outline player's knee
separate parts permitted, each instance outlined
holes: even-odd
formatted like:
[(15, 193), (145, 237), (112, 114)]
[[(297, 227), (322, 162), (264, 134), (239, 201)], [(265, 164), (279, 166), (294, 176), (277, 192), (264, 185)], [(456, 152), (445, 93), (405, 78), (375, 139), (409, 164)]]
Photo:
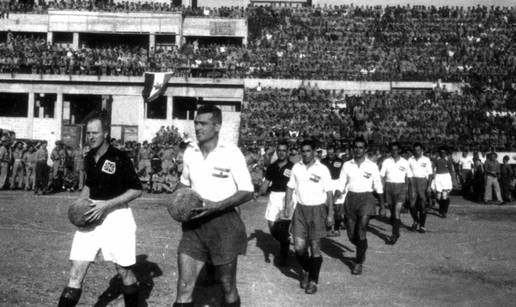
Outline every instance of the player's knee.
[(225, 294), (230, 294), (236, 291), (236, 279), (231, 276), (221, 276), (220, 278), (220, 282), (222, 287)]
[(192, 280), (179, 277), (177, 285), (178, 290), (178, 294), (188, 294), (192, 292), (195, 284), (196, 283)]

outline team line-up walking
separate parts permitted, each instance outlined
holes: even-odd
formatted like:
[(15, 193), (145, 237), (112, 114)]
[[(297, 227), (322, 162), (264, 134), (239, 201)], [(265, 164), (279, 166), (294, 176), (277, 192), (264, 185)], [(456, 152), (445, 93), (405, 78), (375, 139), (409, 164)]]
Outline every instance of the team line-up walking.
[[(444, 148), (440, 148), (438, 156), (432, 160), (424, 155), (421, 143), (413, 144), (410, 157), (403, 157), (399, 143), (389, 144), (390, 156), (382, 161), (381, 166), (369, 159), (367, 142), (359, 137), (352, 142), (353, 157), (346, 161), (338, 157), (333, 147), (328, 148), (327, 157), (319, 160), (315, 143), (308, 140), (302, 142), (300, 148), (301, 160), (294, 163), (289, 160), (289, 145), (285, 142), (278, 142), (273, 162), (267, 168), (265, 178), (257, 193), (264, 195), (270, 192), (265, 215), (271, 234), (281, 245), (275, 261), (281, 266), (292, 265), (288, 260), (291, 243), (294, 247), (295, 258), (301, 267), (300, 286), (307, 295), (317, 293), (323, 257), (320, 250), (321, 239), (327, 236), (338, 236), (341, 229), (345, 229), (349, 240), (355, 247), (356, 254), (350, 273), (357, 276), (363, 273), (368, 248), (367, 229), (371, 217), (387, 218), (389, 208), (392, 233), (386, 240), (386, 244), (393, 245), (400, 239), (400, 217), (403, 207), (407, 206), (413, 219), (412, 230), (425, 234), (429, 195), (435, 195), (441, 217), (445, 219), (449, 205), (449, 194), (452, 188), (453, 165)], [(177, 294), (174, 306), (193, 306), (193, 290), (202, 268), (208, 263), (214, 270), (214, 274), (222, 286), (225, 306), (241, 306), (241, 301), (237, 286), (237, 257), (246, 253), (247, 241), (245, 226), (239, 214), (238, 206), (252, 200), (254, 189), (244, 156), (238, 147), (218, 140), (223, 118), (221, 110), (214, 106), (204, 106), (198, 109), (195, 121), (196, 142), (190, 143), (184, 153), (183, 167), (177, 189), (190, 188), (199, 195), (203, 203), (202, 207), (193, 209), (195, 213), (191, 219), (182, 223), (182, 236), (178, 244), (178, 267)], [(96, 224), (93, 228), (79, 229), (75, 232), (70, 253), (71, 267), (69, 280), (60, 297), (58, 307), (75, 306), (81, 298), (83, 283), (89, 266), (100, 250), (106, 260), (113, 262), (123, 284), (123, 298), (126, 306), (138, 306), (139, 297), (138, 282), (131, 268), (136, 262), (136, 226), (129, 203), (142, 195), (142, 186), (127, 154), (113, 147), (109, 142), (107, 121), (100, 115), (89, 119), (87, 125), (87, 142), (91, 149), (85, 157), (86, 179), (78, 201), (89, 199), (91, 208), (85, 214), (88, 221)]]

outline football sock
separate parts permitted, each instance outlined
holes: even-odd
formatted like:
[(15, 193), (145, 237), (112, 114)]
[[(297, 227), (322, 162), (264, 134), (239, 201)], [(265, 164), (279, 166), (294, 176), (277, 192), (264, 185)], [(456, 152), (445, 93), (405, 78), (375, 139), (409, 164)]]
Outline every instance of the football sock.
[(223, 307), (240, 307), (241, 305), (240, 298), (239, 298), (234, 302), (229, 303), (225, 302), (223, 303)]
[(307, 272), (309, 272), (309, 267), (310, 267), (308, 254), (306, 252), (302, 253), (296, 251), (296, 258), (304, 271)]
[(80, 298), (82, 291), (82, 289), (73, 288), (69, 287), (65, 287), (62, 292), (61, 296), (59, 300), (58, 307), (75, 307), (78, 302)]
[(426, 220), (427, 214), (424, 210), (424, 208), (420, 213), (420, 225), (421, 227), (425, 227)]
[(400, 233), (400, 228), (401, 220), (395, 218), (393, 222), (392, 230), (392, 234), (399, 237)]
[(310, 281), (315, 281), (313, 282), (318, 283), (320, 270), (321, 269), (322, 261), (322, 256), (318, 256), (320, 257), (311, 257), (310, 259), (309, 278)]
[(365, 240), (359, 240), (356, 249), (356, 262), (359, 264), (363, 264), (364, 260), (365, 262), (366, 252), (368, 247), (368, 243), (367, 239), (363, 239)]
[(448, 213), (449, 203), (450, 205), (450, 199), (444, 199), (443, 202), (443, 213), (446, 213), (444, 214)]
[(122, 289), (123, 291), (124, 302), (126, 307), (137, 307), (138, 305), (138, 295), (139, 297), (138, 287), (136, 283), (127, 286), (125, 284)]

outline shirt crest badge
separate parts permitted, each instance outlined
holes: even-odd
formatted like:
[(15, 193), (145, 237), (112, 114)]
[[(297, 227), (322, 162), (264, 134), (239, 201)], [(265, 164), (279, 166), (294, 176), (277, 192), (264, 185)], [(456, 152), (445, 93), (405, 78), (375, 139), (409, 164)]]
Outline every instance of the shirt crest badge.
[(288, 178), (290, 178), (291, 174), (291, 170), (289, 169), (285, 169), (283, 173), (284, 176)]
[(318, 183), (320, 181), (321, 177), (315, 174), (311, 174), (310, 179), (312, 181)]
[(364, 177), (368, 179), (372, 176), (372, 173), (367, 172), (363, 172), (363, 177)]
[(106, 160), (103, 165), (102, 168), (102, 172), (104, 172), (111, 175), (115, 173), (116, 169), (116, 163), (108, 160)]

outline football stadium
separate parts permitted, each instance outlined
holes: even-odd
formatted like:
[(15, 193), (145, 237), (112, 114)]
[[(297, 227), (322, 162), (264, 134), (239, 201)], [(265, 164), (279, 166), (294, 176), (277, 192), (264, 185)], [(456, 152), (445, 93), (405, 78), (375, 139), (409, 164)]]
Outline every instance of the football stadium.
[[(0, 236), (4, 246), (0, 256), (0, 306), (452, 306), (512, 306), (516, 297), (516, 54), (516, 4), (509, 0), (383, 0), (148, 0), (4, 0), (0, 4)], [(217, 244), (223, 244), (242, 224), (246, 245), (234, 255), (246, 255), (220, 262), (215, 258), (237, 247), (234, 241), (215, 253), (198, 232), (206, 259), (192, 251), (189, 221), (171, 218), (174, 202), (196, 202), (195, 214), (180, 212), (204, 225), (232, 213), (235, 220), (223, 220)], [(77, 234), (98, 231), (117, 211), (131, 210), (132, 248), (127, 264), (108, 251), (124, 239), (98, 239), (99, 247), (90, 259), (79, 252)], [(73, 226), (68, 209), (82, 199), (92, 209), (80, 217), (98, 218), (94, 230)], [(189, 284), (184, 254), (201, 263)], [(321, 207), (321, 217), (305, 217), (302, 207)], [(228, 282), (223, 268), (234, 261), (232, 281)], [(80, 275), (74, 270), (78, 258), (87, 264)], [(181, 195), (176, 193), (189, 186), (196, 195)], [(128, 224), (118, 221), (116, 229), (126, 229)], [(324, 235), (314, 235), (321, 226)]]

